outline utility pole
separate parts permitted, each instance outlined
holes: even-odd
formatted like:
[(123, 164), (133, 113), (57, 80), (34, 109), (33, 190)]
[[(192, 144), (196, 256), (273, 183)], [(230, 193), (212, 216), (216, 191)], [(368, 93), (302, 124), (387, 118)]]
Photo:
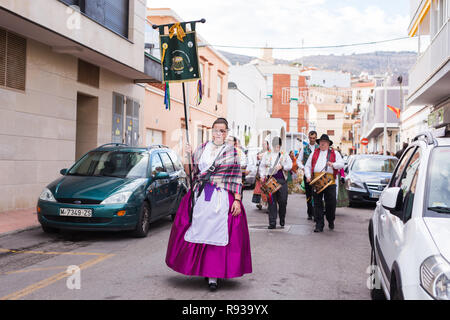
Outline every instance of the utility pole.
[(386, 155), (387, 153), (387, 83), (388, 75), (386, 72), (384, 80), (384, 107), (383, 105), (384, 113), (384, 124), (383, 143), (383, 147), (384, 145), (383, 155)]

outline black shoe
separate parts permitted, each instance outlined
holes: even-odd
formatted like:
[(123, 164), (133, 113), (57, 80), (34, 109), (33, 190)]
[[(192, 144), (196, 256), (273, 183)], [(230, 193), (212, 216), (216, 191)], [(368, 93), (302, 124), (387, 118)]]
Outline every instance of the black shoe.
[(285, 221), (281, 221), (283, 222), (280, 221), (280, 225), (282, 227), (286, 226), (285, 225)]
[(275, 229), (276, 227), (277, 226), (273, 226), (269, 225), (268, 228), (269, 229)]
[(312, 220), (312, 216), (308, 216), (307, 220)]
[(262, 210), (262, 205), (258, 204), (255, 206), (260, 210)]
[(209, 290), (213, 292), (214, 291), (216, 291), (218, 287), (217, 283), (209, 283)]
[(321, 228), (316, 227), (314, 230), (315, 233), (323, 232), (323, 229)]
[(329, 223), (329, 228), (330, 230), (334, 230), (334, 222), (330, 222), (332, 223)]

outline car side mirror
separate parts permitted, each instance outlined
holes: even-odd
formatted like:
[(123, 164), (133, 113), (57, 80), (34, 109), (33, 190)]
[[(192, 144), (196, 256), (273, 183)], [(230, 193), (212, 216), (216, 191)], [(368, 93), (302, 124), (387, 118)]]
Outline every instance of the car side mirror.
[(65, 176), (67, 174), (68, 170), (69, 169), (61, 169), (60, 172), (60, 174)]
[(166, 172), (158, 172), (154, 177), (155, 180), (163, 179), (167, 179), (169, 178), (169, 174)]
[(402, 208), (403, 196), (401, 188), (397, 187), (393, 187), (389, 188), (386, 188), (381, 195), (381, 205), (387, 210), (391, 211), (394, 215), (399, 217)]

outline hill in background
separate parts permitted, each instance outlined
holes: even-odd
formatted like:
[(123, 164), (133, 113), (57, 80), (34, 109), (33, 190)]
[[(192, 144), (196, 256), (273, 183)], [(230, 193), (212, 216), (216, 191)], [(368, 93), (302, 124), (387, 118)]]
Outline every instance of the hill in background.
[[(371, 74), (384, 74), (387, 70), (396, 74), (408, 75), (408, 72), (415, 62), (417, 57), (417, 53), (408, 51), (398, 52), (376, 51), (378, 52), (346, 55), (316, 55), (308, 56), (290, 61), (286, 60), (276, 60), (276, 64), (292, 64), (304, 62), (306, 67), (316, 67), (319, 69), (348, 72), (356, 76), (364, 72)], [(238, 64), (247, 64), (257, 57), (236, 54), (224, 51), (220, 51), (233, 65)]]

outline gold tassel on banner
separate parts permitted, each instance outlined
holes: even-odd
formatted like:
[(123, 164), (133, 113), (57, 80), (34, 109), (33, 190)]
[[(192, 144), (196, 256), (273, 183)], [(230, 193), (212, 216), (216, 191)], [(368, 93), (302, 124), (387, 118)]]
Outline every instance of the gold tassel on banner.
[(183, 42), (183, 38), (186, 36), (185, 32), (180, 24), (181, 23), (175, 23), (174, 25), (170, 27), (169, 32), (169, 36), (171, 40), (173, 36), (174, 36), (175, 31), (177, 35), (177, 39), (182, 42)]

